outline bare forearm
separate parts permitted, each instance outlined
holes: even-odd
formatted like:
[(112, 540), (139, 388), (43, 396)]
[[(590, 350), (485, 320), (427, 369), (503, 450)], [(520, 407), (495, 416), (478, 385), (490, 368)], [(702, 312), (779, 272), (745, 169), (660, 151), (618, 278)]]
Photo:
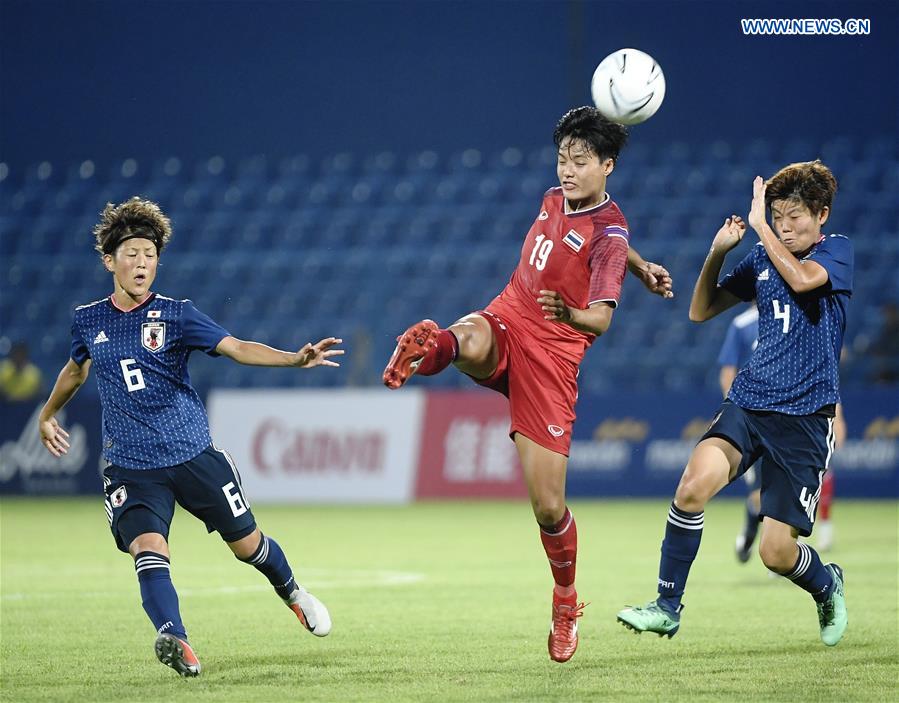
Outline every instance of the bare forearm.
[(766, 223), (761, 225), (753, 225), (770, 259), (781, 276), (790, 288), (795, 292), (802, 292), (807, 290), (808, 281), (806, 280), (802, 266), (797, 258), (789, 252), (770, 227)]
[(647, 262), (642, 257), (637, 250), (629, 246), (627, 254), (627, 265), (628, 269), (632, 274), (637, 275), (647, 266)]
[(87, 373), (73, 364), (67, 364), (60, 372), (49, 397), (40, 413), (40, 420), (45, 421), (54, 416), (65, 406), (83, 384)]
[(701, 271), (694, 288), (689, 311), (689, 319), (695, 322), (702, 322), (714, 316), (718, 312), (713, 312), (713, 306), (720, 292), (717, 282), (726, 253), (712, 246), (703, 265)]
[(218, 350), (223, 354), (237, 362), (244, 365), (275, 367), (285, 367), (297, 365), (297, 353), (279, 350), (257, 342), (238, 340), (229, 347)]
[(719, 383), (723, 396), (726, 397), (735, 378), (737, 371), (736, 367), (728, 365), (726, 366), (722, 366), (719, 373)]
[(572, 327), (580, 331), (599, 336), (605, 333), (608, 329), (611, 322), (612, 308), (604, 305), (582, 309), (578, 309), (570, 308), (571, 319), (567, 323)]
[(839, 448), (843, 446), (847, 438), (847, 427), (841, 403), (837, 403), (836, 406), (834, 422), (835, 447)]

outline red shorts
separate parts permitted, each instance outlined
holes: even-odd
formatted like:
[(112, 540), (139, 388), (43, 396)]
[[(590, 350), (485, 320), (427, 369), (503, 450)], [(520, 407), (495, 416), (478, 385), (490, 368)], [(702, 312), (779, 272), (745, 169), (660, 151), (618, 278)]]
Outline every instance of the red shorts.
[(577, 365), (552, 353), (531, 336), (493, 313), (482, 310), (476, 313), (485, 318), (491, 326), (496, 343), (499, 357), (496, 371), (487, 379), (474, 379), (478, 384), (502, 393), (509, 399), (511, 420), (510, 437), (519, 432), (539, 445), (568, 457), (570, 447), (572, 426), (575, 419), (574, 407), (577, 399)]

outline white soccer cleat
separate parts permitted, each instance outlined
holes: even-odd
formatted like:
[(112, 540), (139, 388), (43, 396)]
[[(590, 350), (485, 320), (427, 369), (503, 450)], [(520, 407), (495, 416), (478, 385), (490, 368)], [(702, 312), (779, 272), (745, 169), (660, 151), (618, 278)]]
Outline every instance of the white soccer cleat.
[(329, 611), (322, 602), (299, 585), (285, 602), (294, 613), (306, 629), (316, 636), (323, 637), (330, 633), (332, 625)]

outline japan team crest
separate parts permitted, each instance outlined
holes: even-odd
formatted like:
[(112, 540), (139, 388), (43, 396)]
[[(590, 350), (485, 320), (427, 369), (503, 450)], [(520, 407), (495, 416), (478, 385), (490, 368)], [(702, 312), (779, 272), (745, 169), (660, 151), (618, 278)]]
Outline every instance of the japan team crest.
[(141, 341), (144, 348), (152, 352), (156, 352), (163, 348), (165, 344), (165, 330), (166, 332), (165, 322), (148, 322), (142, 324), (142, 337)]
[(124, 504), (127, 499), (127, 492), (125, 486), (121, 486), (113, 492), (110, 498), (110, 502), (113, 508), (119, 508)]

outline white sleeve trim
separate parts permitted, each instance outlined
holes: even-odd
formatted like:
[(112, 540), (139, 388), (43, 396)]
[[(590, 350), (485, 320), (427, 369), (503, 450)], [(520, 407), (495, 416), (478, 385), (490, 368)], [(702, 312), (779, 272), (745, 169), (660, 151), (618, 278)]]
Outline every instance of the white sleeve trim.
[(618, 299), (598, 299), (588, 302), (588, 307), (596, 303), (605, 302), (612, 303), (611, 307), (616, 308), (618, 307)]

